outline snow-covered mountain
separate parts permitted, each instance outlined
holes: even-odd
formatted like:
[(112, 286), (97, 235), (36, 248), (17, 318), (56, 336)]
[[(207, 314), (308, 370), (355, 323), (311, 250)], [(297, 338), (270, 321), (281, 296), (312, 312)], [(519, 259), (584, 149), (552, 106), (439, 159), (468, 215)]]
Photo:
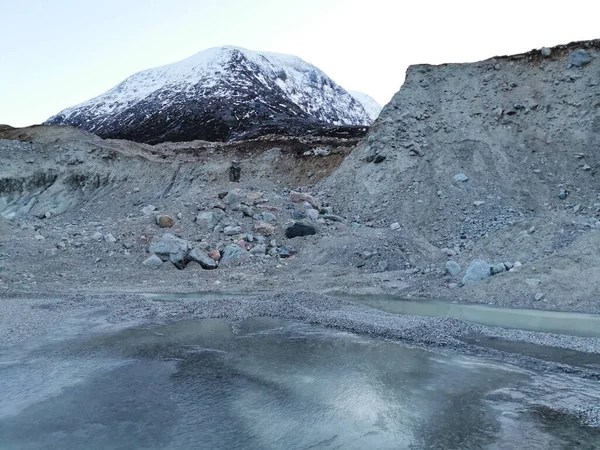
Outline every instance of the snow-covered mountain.
[(376, 120), (382, 110), (382, 106), (378, 102), (368, 95), (362, 92), (356, 91), (348, 91), (356, 100), (360, 102), (372, 122)]
[(303, 134), (330, 127), (371, 125), (372, 112), (366, 112), (364, 105), (316, 67), (295, 56), (274, 53), (256, 52), (231, 46), (209, 49), (179, 62), (136, 73), (102, 95), (65, 110), (47, 120), (45, 124), (59, 124), (72, 125), (94, 133), (102, 137), (130, 139), (140, 142), (155, 143), (167, 141), (184, 141), (198, 139), (222, 141), (268, 133)]

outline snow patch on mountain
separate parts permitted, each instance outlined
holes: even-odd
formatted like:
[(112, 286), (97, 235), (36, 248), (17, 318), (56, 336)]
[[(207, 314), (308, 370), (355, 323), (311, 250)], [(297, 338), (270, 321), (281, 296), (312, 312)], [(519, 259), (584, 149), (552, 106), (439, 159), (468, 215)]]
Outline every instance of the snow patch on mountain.
[[(80, 121), (83, 112), (86, 122), (91, 124), (87, 131), (97, 131), (108, 117), (123, 113), (151, 96), (164, 97), (165, 109), (174, 94), (182, 94), (198, 102), (198, 92), (205, 92), (208, 98), (230, 99), (234, 104), (238, 93), (252, 88), (252, 84), (257, 81), (270, 91), (282, 95), (295, 104), (304, 112), (322, 122), (337, 125), (368, 125), (372, 123), (372, 112), (367, 112), (362, 104), (319, 69), (296, 56), (266, 52), (257, 52), (233, 46), (223, 46), (209, 49), (178, 62), (136, 73), (105, 93), (88, 101), (62, 111), (47, 122), (54, 124), (59, 117), (61, 122)], [(231, 76), (234, 71), (242, 68), (253, 75), (253, 80)]]
[(368, 95), (362, 92), (356, 91), (347, 91), (359, 102), (360, 102), (368, 116), (372, 122), (376, 120), (382, 110), (382, 106), (378, 102)]

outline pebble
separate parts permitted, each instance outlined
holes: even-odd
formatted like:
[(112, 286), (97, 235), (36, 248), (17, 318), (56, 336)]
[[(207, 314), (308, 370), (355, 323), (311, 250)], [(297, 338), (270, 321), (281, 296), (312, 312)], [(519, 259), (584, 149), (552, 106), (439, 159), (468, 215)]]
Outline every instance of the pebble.
[(453, 177), (454, 181), (461, 182), (465, 182), (469, 180), (468, 176), (463, 173), (458, 173)]

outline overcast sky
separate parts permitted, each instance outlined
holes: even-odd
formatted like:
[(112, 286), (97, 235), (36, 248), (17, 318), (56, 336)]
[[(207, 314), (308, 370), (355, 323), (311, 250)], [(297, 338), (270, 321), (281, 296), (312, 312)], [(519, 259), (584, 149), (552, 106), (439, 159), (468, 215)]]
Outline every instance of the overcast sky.
[(384, 105), (401, 86), (406, 69), (410, 64), (476, 61), (497, 55), (523, 52), (535, 48), (600, 37), (598, 22), (600, 7), (594, 0), (564, 2), (524, 0), (485, 1), (367, 0), (53, 0), (0, 0), (0, 123), (22, 126), (41, 122), (61, 110), (102, 93), (137, 71), (177, 61), (207, 48), (223, 45), (235, 45), (251, 49), (295, 54), (320, 68), (346, 89), (363, 91)]

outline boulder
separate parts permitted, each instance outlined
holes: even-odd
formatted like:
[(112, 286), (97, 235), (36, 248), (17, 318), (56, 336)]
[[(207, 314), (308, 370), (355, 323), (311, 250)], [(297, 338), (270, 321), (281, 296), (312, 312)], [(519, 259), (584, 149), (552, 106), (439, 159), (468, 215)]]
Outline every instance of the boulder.
[(461, 267), (456, 261), (450, 260), (451, 261), (447, 261), (445, 267), (446, 271), (450, 276), (454, 277), (458, 275), (461, 271)]
[(155, 219), (157, 224), (160, 228), (170, 228), (174, 226), (175, 224), (175, 220), (171, 217), (167, 215), (157, 215)]
[(221, 256), (220, 265), (224, 265), (234, 261), (247, 258), (250, 256), (249, 252), (242, 248), (236, 244), (231, 244), (226, 246)]
[(468, 268), (467, 267), (466, 273), (462, 280), (462, 282), (464, 285), (478, 282), (490, 277), (491, 273), (490, 269), (490, 265), (486, 262), (482, 260), (477, 259), (472, 261)]
[(142, 262), (143, 265), (151, 269), (156, 270), (160, 268), (162, 266), (163, 262), (159, 257), (155, 255), (151, 255), (151, 256)]
[(316, 228), (313, 226), (301, 223), (296, 223), (293, 225), (288, 227), (285, 232), (286, 237), (289, 238), (299, 237), (311, 235), (315, 235), (317, 232)]
[(149, 246), (149, 252), (153, 253), (163, 261), (176, 261), (176, 263), (180, 263), (185, 257), (191, 246), (189, 242), (180, 238), (175, 237), (171, 234), (167, 233), (161, 237), (152, 241)]
[(241, 203), (241, 202), (245, 197), (244, 193), (239, 189), (235, 189), (228, 191), (228, 192), (222, 200), (225, 205), (232, 205)]
[(321, 208), (320, 202), (310, 195), (305, 193), (301, 193), (296, 191), (291, 191), (290, 196), (290, 200), (294, 203), (302, 203), (306, 202), (310, 204), (314, 209), (318, 210), (322, 209)]
[(173, 253), (169, 254), (169, 260), (177, 269), (182, 270), (184, 269), (188, 261), (187, 258), (187, 252), (179, 251), (181, 252)]
[(210, 211), (205, 211), (198, 214), (196, 221), (201, 228), (211, 231), (214, 229), (219, 222), (226, 214), (220, 209), (216, 208)]
[(188, 261), (192, 261), (198, 263), (203, 269), (210, 270), (217, 269), (218, 265), (217, 261), (201, 250), (196, 248), (194, 248), (188, 253), (187, 257)]
[(583, 49), (578, 49), (569, 54), (567, 61), (571, 66), (580, 67), (584, 66), (591, 62), (591, 57), (587, 51)]

